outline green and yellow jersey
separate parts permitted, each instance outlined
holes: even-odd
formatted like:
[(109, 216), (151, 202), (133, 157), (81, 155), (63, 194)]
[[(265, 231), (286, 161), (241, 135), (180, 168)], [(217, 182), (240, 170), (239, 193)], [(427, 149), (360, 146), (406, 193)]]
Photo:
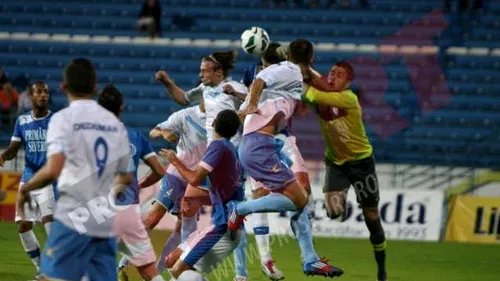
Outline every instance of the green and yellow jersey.
[(327, 146), (326, 157), (331, 161), (337, 165), (341, 165), (347, 162), (359, 160), (366, 158), (372, 155), (373, 150), (369, 140), (367, 137), (362, 119), (362, 110), (359, 104), (357, 96), (350, 90), (345, 90), (341, 92), (323, 92), (310, 86), (303, 98), (304, 101), (314, 106), (319, 116), (319, 120), (322, 132)]

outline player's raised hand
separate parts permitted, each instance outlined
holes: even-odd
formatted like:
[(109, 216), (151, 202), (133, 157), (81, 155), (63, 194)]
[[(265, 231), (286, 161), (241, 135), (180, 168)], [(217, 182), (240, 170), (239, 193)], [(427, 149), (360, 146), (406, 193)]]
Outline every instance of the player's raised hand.
[(168, 149), (161, 149), (160, 154), (160, 155), (164, 157), (171, 163), (177, 160), (176, 152), (172, 150)]
[(166, 71), (162, 70), (157, 72), (156, 72), (155, 76), (156, 80), (157, 80), (165, 84), (171, 82), (171, 79)]
[(223, 87), (223, 92), (226, 94), (234, 96), (235, 92), (235, 89), (231, 86), (233, 85), (227, 84), (226, 83)]

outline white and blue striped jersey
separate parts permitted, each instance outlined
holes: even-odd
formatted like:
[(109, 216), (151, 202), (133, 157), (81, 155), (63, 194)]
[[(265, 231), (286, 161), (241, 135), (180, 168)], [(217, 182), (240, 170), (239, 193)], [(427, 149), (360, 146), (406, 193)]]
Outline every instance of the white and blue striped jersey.
[[(205, 128), (206, 120), (206, 114), (202, 112), (198, 106), (192, 106), (178, 111), (169, 116), (167, 120), (157, 125), (156, 127), (165, 130), (170, 130), (174, 132), (178, 138), (177, 149), (177, 154), (180, 160), (191, 170), (195, 169), (202, 158), (205, 152), (207, 145), (207, 132)], [(169, 165), (167, 172), (176, 176), (182, 179), (177, 170), (173, 165)]]
[[(229, 77), (223, 81), (218, 85), (214, 87), (203, 85), (201, 85), (187, 92), (185, 97), (188, 102), (197, 102), (201, 96), (203, 97), (206, 111), (206, 121), (205, 128), (207, 131), (207, 144), (211, 143), (214, 129), (213, 127), (213, 123), (218, 113), (224, 110), (231, 110), (236, 111), (240, 108), (241, 102), (238, 98), (224, 93), (223, 90), (224, 85), (229, 84), (238, 92), (246, 94), (247, 90), (246, 86), (239, 82), (233, 80)], [(232, 141), (237, 144), (238, 136), (234, 136)]]

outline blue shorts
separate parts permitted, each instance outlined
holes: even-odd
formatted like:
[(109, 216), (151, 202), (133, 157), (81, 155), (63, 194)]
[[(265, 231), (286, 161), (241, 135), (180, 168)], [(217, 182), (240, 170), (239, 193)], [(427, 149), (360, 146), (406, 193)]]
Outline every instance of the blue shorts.
[[(170, 213), (175, 215), (179, 213), (182, 199), (184, 195), (188, 184), (185, 180), (181, 179), (176, 176), (167, 173), (162, 179), (160, 183), (160, 190), (157, 195), (155, 201), (157, 202), (167, 209)], [(201, 184), (200, 188), (207, 188), (207, 182), (205, 181)]]
[(100, 281), (117, 280), (116, 258), (117, 242), (115, 238), (100, 238), (88, 236), (80, 233), (67, 227), (57, 220), (53, 220), (51, 230), (41, 258), (41, 275), (51, 279), (73, 281), (80, 281), (82, 277), (85, 273), (91, 280)]
[(171, 213), (174, 214), (178, 214), (180, 210), (182, 197), (183, 197), (187, 186), (187, 182), (171, 174), (166, 173), (162, 179), (160, 183), (160, 190), (157, 195), (155, 201), (159, 203)]
[(239, 156), (243, 167), (246, 171), (248, 176), (259, 182), (269, 190), (279, 189), (296, 178), (290, 167), (292, 164), (291, 160), (283, 154), (282, 149), (284, 144), (282, 140), (277, 139), (273, 136), (255, 132), (244, 136), (239, 146)]

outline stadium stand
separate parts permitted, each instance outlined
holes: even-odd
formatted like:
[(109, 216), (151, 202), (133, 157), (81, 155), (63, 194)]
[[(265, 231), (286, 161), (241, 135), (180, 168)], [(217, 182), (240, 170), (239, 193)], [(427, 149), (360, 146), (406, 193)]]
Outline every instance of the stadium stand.
[[(246, 27), (258, 25), (266, 29), (273, 40), (290, 41), (298, 37), (306, 37), (317, 43), (316, 67), (325, 74), (333, 62), (344, 59), (355, 61), (357, 77), (356, 88), (360, 90), (368, 133), (375, 147), (375, 155), (378, 162), (479, 167), (500, 167), (500, 65), (499, 61), (500, 35), (500, 2), (491, 2), (485, 15), (471, 18), (466, 31), (452, 25), (455, 21), (453, 16), (447, 15), (448, 23), (452, 26), (441, 32), (442, 14), (427, 14), (442, 6), (442, 1), (374, 1), (371, 10), (356, 8), (348, 10), (269, 9), (265, 1), (234, 1), (217, 0), (163, 1), (163, 37), (150, 45), (134, 31), (139, 7), (141, 1), (99, 0), (83, 2), (71, 1), (18, 1), (7, 0), (0, 2), (0, 31), (0, 63), (11, 78), (22, 73), (32, 80), (47, 80), (53, 93), (53, 102), (58, 107), (65, 106), (65, 97), (58, 91), (62, 67), (74, 56), (85, 56), (91, 58), (97, 66), (100, 85), (115, 83), (127, 96), (127, 110), (124, 116), (124, 122), (146, 133), (156, 124), (180, 107), (173, 102), (154, 79), (154, 71), (167, 68), (177, 83), (186, 90), (196, 85), (200, 58), (212, 50), (238, 46), (235, 40)], [(311, 142), (322, 143), (315, 121), (312, 117), (297, 119), (295, 129), (301, 136), (299, 145), (307, 159), (320, 159), (323, 152), (323, 145), (305, 145)], [(426, 15), (425, 20), (414, 30), (414, 36), (399, 38), (398, 43), (412, 46), (406, 51), (395, 45), (389, 60), (378, 44), (383, 43), (397, 31)], [(180, 30), (169, 22), (173, 15), (191, 16), (196, 18), (196, 24), (188, 30)], [(256, 60), (252, 57), (241, 52), (233, 75), (233, 79), (240, 79), (245, 66)], [(409, 70), (411, 61), (420, 63), (419, 71)], [(443, 77), (430, 65), (437, 63)], [(425, 52), (416, 46), (427, 46), (431, 52)], [(376, 65), (366, 64), (367, 60), (380, 62)], [(2, 144), (7, 144), (8, 136), (2, 136)], [(211, 40), (221, 40), (218, 44)], [(452, 45), (457, 47), (444, 49)]]

